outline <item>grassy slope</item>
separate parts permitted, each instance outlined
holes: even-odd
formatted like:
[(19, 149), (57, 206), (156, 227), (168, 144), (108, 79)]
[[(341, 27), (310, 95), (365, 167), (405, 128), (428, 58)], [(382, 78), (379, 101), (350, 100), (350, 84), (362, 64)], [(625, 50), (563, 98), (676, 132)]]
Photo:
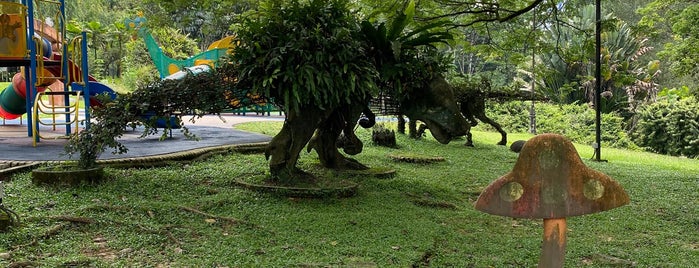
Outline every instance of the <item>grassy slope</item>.
[[(31, 260), (48, 268), (62, 265), (99, 266), (280, 267), (407, 267), (411, 266), (454, 267), (531, 267), (536, 265), (540, 249), (542, 225), (540, 220), (522, 220), (489, 215), (473, 210), (473, 203), (483, 188), (512, 168), (517, 156), (504, 147), (493, 145), (500, 139), (496, 133), (474, 132), (475, 148), (462, 147), (463, 140), (440, 146), (431, 138), (415, 141), (399, 136), (399, 149), (378, 148), (369, 143), (370, 131), (359, 129), (360, 137), (367, 143), (364, 152), (355, 158), (366, 164), (394, 168), (399, 172), (392, 180), (358, 177), (350, 178), (361, 185), (359, 196), (345, 199), (312, 200), (280, 198), (241, 190), (231, 186), (231, 181), (238, 177), (252, 176), (266, 172), (266, 160), (260, 155), (230, 155), (216, 157), (205, 162), (146, 170), (108, 170), (114, 179), (100, 185), (63, 189), (31, 186), (28, 173), (15, 175), (15, 180), (7, 184), (5, 203), (23, 216), (23, 228), (0, 235), (0, 252), (10, 252), (10, 259), (0, 259), (0, 265)], [(569, 235), (566, 267), (632, 266), (649, 267), (693, 267), (699, 264), (699, 161), (605, 148), (601, 154), (609, 163), (589, 162), (593, 150), (587, 146), (579, 146), (579, 151), (586, 164), (611, 176), (624, 186), (633, 201), (627, 206), (598, 214), (571, 218), (568, 223)], [(415, 153), (446, 157), (446, 162), (424, 165), (391, 162), (388, 153)], [(239, 126), (245, 129), (274, 134), (281, 123), (256, 123)], [(315, 154), (303, 151), (300, 165), (303, 169), (318, 171)], [(68, 221), (65, 216), (84, 217), (95, 221), (87, 224)], [(509, 136), (511, 141), (529, 137), (521, 134)], [(197, 213), (188, 208), (193, 208), (209, 214)]]

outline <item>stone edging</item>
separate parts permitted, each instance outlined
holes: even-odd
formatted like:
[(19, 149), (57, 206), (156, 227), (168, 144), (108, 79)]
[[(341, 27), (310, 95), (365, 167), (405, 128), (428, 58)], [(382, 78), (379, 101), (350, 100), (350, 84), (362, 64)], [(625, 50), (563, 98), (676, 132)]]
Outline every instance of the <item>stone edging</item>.
[[(258, 153), (263, 152), (268, 143), (265, 142), (261, 143), (256, 143), (215, 146), (195, 149), (167, 154), (149, 156), (98, 160), (97, 163), (102, 166), (119, 168), (142, 167), (153, 167), (169, 165), (173, 162), (192, 161), (199, 161), (215, 155), (234, 152), (245, 153)], [(0, 161), (0, 180), (4, 181), (10, 179), (13, 174), (36, 168), (38, 166), (44, 164), (56, 164), (70, 162), (74, 162), (74, 160), (52, 160), (50, 161)]]

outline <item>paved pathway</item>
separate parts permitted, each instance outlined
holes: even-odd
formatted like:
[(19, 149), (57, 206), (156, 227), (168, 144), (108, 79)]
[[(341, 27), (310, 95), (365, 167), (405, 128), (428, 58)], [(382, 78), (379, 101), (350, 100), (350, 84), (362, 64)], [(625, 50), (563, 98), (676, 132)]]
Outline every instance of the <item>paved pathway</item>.
[[(245, 116), (229, 115), (223, 115), (224, 122), (217, 116), (207, 116), (197, 119), (194, 124), (188, 121), (190, 117), (185, 117), (185, 124), (200, 140), (187, 140), (179, 130), (173, 130), (172, 137), (161, 141), (158, 135), (140, 138), (141, 131), (128, 131), (120, 140), (128, 149), (128, 154), (112, 155), (110, 150), (103, 153), (100, 159), (135, 158), (159, 155), (217, 146), (266, 142), (272, 140), (270, 136), (255, 133), (251, 133), (233, 129), (233, 125), (244, 122), (257, 121), (283, 121), (283, 116), (261, 116), (249, 115)], [(27, 136), (27, 130), (26, 121), (22, 126), (18, 120), (6, 120), (4, 126), (0, 120), (0, 161), (46, 161), (65, 160), (69, 159), (64, 151), (65, 139), (42, 139), (34, 148), (31, 138)], [(48, 129), (41, 135), (51, 135), (52, 131)], [(65, 131), (57, 131), (53, 135), (60, 135)]]

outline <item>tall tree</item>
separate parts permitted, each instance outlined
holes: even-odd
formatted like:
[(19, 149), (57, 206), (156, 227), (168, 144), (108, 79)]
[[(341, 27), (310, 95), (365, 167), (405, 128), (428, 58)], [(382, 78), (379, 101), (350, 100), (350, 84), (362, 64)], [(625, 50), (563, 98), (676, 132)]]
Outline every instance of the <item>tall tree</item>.
[(239, 22), (238, 18), (240, 14), (257, 6), (258, 1), (248, 0), (226, 1), (204, 0), (200, 1), (178, 0), (146, 0), (145, 2), (150, 8), (144, 10), (148, 18), (154, 25), (163, 26), (169, 26), (177, 29), (181, 29), (184, 33), (197, 40), (200, 45), (200, 49), (204, 49), (213, 42), (229, 35), (236, 34), (232, 31), (231, 26)]
[[(548, 45), (555, 48), (549, 52), (541, 54), (540, 59), (543, 66), (540, 70), (543, 84), (541, 88), (546, 91), (550, 98), (562, 103), (581, 102), (592, 102), (594, 95), (594, 57), (594, 41), (592, 37), (595, 25), (594, 6), (589, 5), (579, 8), (578, 12), (561, 17), (561, 23), (555, 24), (549, 28), (545, 37)], [(659, 61), (640, 61), (638, 58), (652, 49), (644, 44), (645, 40), (639, 37), (628, 24), (615, 18), (611, 13), (603, 17), (602, 60), (602, 87), (604, 99), (601, 104), (602, 112), (623, 111), (635, 111), (639, 101), (652, 99), (657, 92), (657, 85), (654, 81), (658, 73)]]
[(699, 4), (695, 1), (665, 0), (654, 0), (638, 11), (643, 16), (638, 25), (639, 29), (650, 36), (653, 43), (663, 44), (658, 56), (668, 62), (666, 76), (662, 81), (665, 87), (679, 87), (686, 85), (696, 89), (699, 85), (696, 81), (699, 73), (699, 49), (695, 45), (699, 40), (699, 29), (695, 26), (699, 24)]

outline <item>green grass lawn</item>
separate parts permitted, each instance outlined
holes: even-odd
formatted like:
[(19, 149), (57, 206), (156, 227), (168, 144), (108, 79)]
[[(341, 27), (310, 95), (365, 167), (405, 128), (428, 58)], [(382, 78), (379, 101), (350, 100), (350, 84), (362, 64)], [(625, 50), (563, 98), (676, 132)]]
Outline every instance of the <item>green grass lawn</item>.
[[(355, 158), (370, 166), (395, 168), (396, 177), (385, 179), (324, 173), (349, 179), (361, 184), (358, 196), (344, 199), (312, 199), (284, 198), (242, 190), (233, 186), (233, 180), (267, 173), (267, 163), (262, 155), (233, 154), (214, 157), (205, 161), (151, 169), (107, 169), (110, 179), (100, 185), (69, 188), (38, 187), (31, 184), (29, 172), (17, 174), (6, 185), (5, 204), (22, 215), (22, 226), (0, 235), (0, 266), (27, 264), (44, 267), (405, 267), (535, 267), (538, 261), (542, 237), (542, 221), (492, 216), (475, 210), (472, 205), (482, 190), (492, 181), (511, 170), (518, 156), (503, 146), (496, 146), (498, 133), (474, 132), (475, 148), (463, 147), (464, 140), (441, 146), (431, 137), (414, 141), (398, 135), (399, 149), (378, 148), (370, 143), (370, 130), (358, 129), (358, 134), (365, 143), (365, 151)], [(578, 149), (586, 165), (609, 175), (620, 183), (632, 198), (629, 205), (602, 213), (569, 218), (566, 267), (697, 267), (699, 263), (699, 160), (662, 156), (648, 153), (603, 148), (602, 156), (608, 163), (591, 162), (592, 148), (581, 144)], [(447, 161), (428, 164), (394, 162), (387, 155), (403, 153), (445, 157)], [(274, 135), (282, 123), (247, 123), (238, 128)], [(303, 151), (299, 167), (319, 173), (316, 154)], [(510, 141), (529, 138), (526, 134), (510, 135)]]

